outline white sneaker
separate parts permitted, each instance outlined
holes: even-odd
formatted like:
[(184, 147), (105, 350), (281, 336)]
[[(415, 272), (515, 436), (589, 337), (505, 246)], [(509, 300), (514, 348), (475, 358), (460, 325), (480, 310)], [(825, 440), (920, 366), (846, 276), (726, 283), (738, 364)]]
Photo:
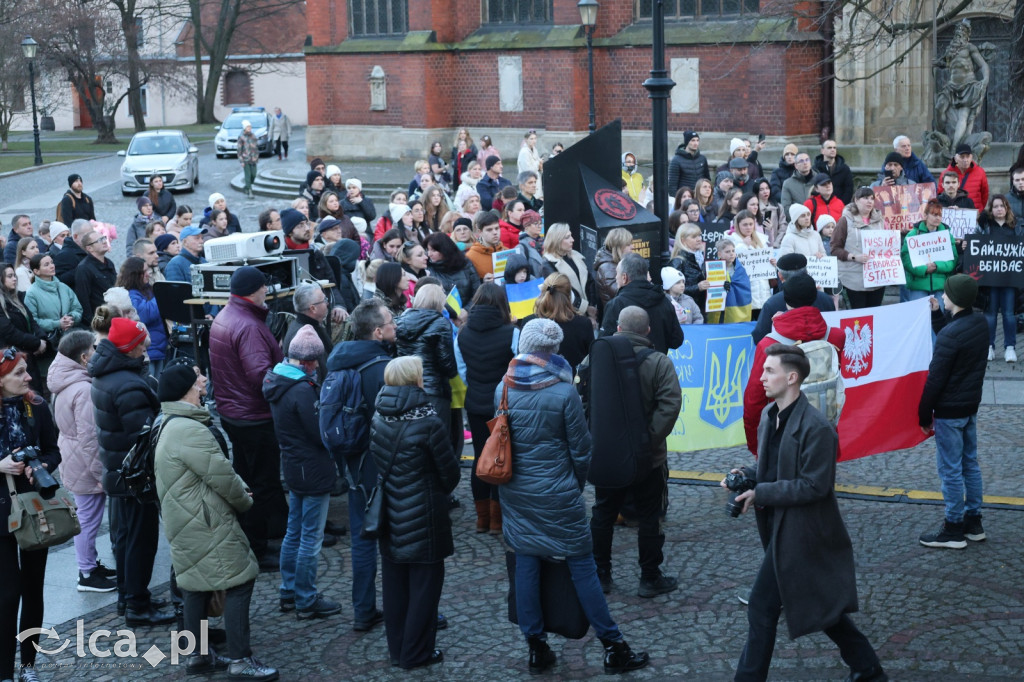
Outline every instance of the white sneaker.
[(988, 353), (988, 361), (993, 361), (995, 357), (995, 353), (994, 346), (990, 346)]
[(1006, 346), (1005, 353), (1004, 357), (1006, 362), (1011, 363), (1016, 363), (1017, 359), (1014, 346)]

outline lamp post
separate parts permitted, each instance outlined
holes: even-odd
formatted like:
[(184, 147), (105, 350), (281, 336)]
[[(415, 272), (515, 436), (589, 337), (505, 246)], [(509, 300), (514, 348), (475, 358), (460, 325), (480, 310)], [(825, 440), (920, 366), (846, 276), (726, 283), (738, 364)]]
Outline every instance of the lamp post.
[(669, 262), (667, 209), (668, 133), (668, 99), (675, 84), (669, 77), (665, 67), (664, 8), (664, 0), (653, 0), (653, 14), (652, 18), (653, 32), (652, 49), (653, 55), (650, 77), (642, 85), (649, 93), (649, 97), (652, 101), (652, 142), (654, 201), (654, 211), (661, 223), (661, 235), (660, 262), (658, 267), (651, 268), (651, 276), (655, 284), (661, 285), (661, 268)]
[(39, 44), (27, 35), (20, 44), (23, 52), (23, 56), (27, 59), (29, 65), (30, 83), (30, 87), (32, 106), (34, 145), (34, 165), (39, 166), (43, 164), (41, 153), (40, 138), (40, 133), (38, 123), (35, 91), (34, 86), (34, 61)]
[(581, 21), (586, 33), (586, 40), (588, 55), (589, 95), (589, 133), (593, 134), (596, 129), (594, 74), (594, 68), (592, 38), (596, 23), (596, 19), (599, 3), (595, 0), (579, 0), (577, 6), (580, 13)]

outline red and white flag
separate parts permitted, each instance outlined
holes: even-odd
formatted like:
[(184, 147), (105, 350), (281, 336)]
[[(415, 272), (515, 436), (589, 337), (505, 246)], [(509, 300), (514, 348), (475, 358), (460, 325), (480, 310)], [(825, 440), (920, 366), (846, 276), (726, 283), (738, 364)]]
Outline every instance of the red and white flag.
[(838, 425), (841, 461), (914, 446), (926, 439), (918, 424), (918, 408), (932, 355), (930, 308), (927, 298), (905, 303), (864, 309), (823, 313), (828, 325), (844, 330), (846, 337), (845, 349), (840, 355), (841, 370), (845, 389), (845, 404)]

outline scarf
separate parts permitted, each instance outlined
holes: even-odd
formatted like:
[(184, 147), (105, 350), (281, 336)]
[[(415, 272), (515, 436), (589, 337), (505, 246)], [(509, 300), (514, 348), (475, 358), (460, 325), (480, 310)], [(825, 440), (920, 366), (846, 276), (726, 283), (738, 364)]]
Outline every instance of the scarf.
[(28, 437), (23, 428), (22, 417), (23, 411), (27, 406), (24, 396), (14, 396), (9, 398), (3, 398), (1, 406), (3, 427), (0, 431), (0, 452), (5, 456), (9, 453), (28, 444)]
[(568, 362), (561, 356), (554, 353), (536, 352), (517, 355), (510, 363), (505, 379), (509, 387), (524, 390), (539, 390), (556, 384), (560, 382), (573, 383), (573, 372)]

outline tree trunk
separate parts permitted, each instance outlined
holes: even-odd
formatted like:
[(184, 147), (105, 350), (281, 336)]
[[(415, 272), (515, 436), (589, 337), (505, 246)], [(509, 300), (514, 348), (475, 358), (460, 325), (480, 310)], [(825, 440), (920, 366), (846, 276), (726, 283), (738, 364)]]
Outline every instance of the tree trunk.
[(140, 132), (146, 130), (146, 124), (142, 107), (142, 80), (140, 76), (140, 57), (138, 49), (138, 28), (134, 11), (134, 2), (127, 4), (128, 11), (122, 12), (121, 23), (126, 43), (128, 63), (129, 94), (128, 92), (129, 108), (132, 114), (135, 132)]

